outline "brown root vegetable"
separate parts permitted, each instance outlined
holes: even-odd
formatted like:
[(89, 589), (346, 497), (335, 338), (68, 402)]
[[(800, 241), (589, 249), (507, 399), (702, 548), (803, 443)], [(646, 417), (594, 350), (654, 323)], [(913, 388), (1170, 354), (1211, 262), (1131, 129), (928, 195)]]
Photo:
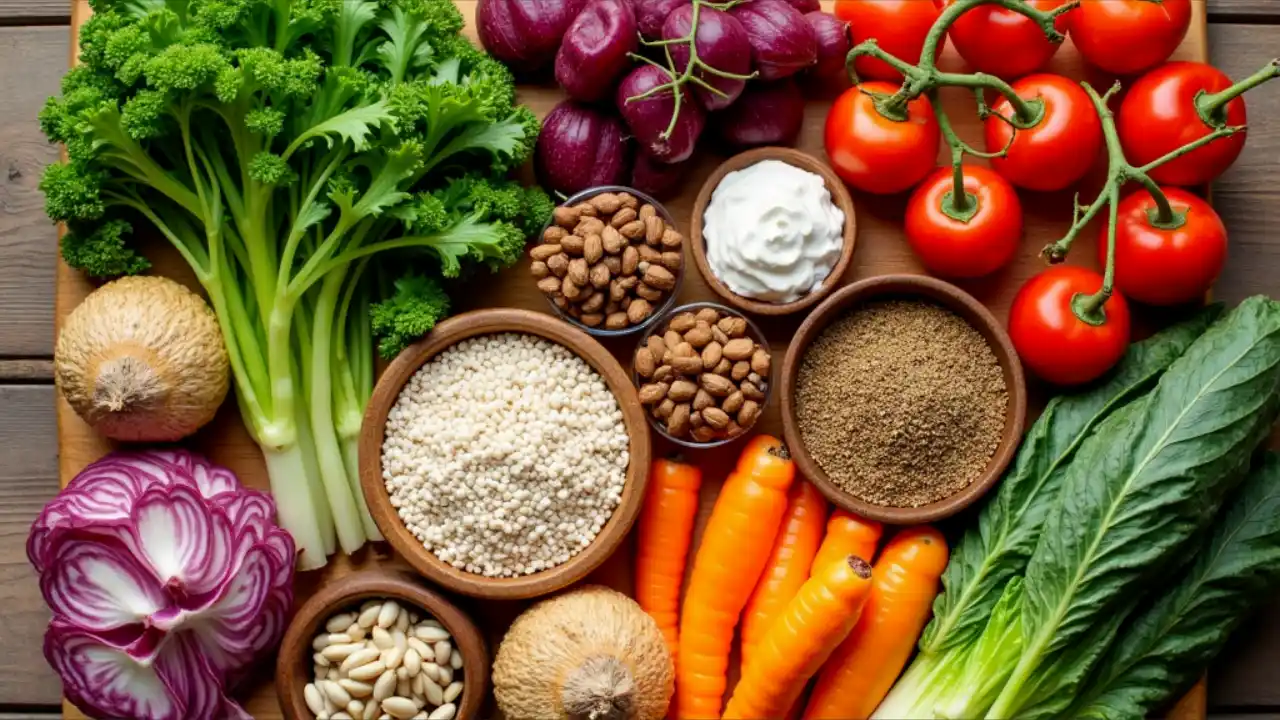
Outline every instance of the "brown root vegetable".
[(229, 388), (228, 357), (217, 320), (204, 301), (182, 285), (162, 277), (124, 277), (94, 291), (66, 317), (55, 348), (55, 377), (57, 386), (72, 408), (95, 430), (110, 439), (134, 442), (170, 442), (189, 436), (213, 418)]
[(599, 720), (658, 720), (665, 717), (674, 688), (674, 667), (658, 625), (633, 599), (603, 586), (585, 586), (538, 603), (519, 616), (507, 632), (498, 650), (493, 669), (494, 696), (503, 715), (514, 720), (533, 718), (595, 718)]

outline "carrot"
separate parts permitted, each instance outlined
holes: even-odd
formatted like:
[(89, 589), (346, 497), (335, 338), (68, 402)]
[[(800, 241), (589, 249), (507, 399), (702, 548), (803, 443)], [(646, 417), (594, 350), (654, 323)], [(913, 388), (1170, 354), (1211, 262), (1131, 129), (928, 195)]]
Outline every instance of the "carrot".
[(801, 588), (756, 646), (754, 661), (747, 666), (728, 703), (723, 717), (750, 720), (785, 717), (809, 680), (848, 635), (858, 621), (873, 585), (871, 565), (860, 558), (849, 556), (845, 562), (831, 563), (820, 569)]
[(813, 561), (811, 573), (815, 573), (820, 568), (829, 563), (839, 561), (850, 555), (863, 558), (870, 562), (874, 559), (877, 546), (882, 534), (882, 525), (876, 521), (864, 518), (842, 509), (836, 509), (827, 522), (827, 531), (816, 556)]
[(727, 682), (726, 675), (735, 626), (765, 566), (787, 507), (787, 494), (794, 478), (794, 466), (780, 440), (761, 435), (748, 442), (733, 473), (725, 482), (716, 501), (698, 549), (682, 609), (676, 671), (675, 718), (719, 718)]
[(655, 619), (671, 654), (675, 659), (678, 644), (679, 597), (694, 523), (699, 505), (701, 473), (697, 467), (671, 460), (659, 459), (653, 463), (639, 522), (635, 568), (635, 598), (642, 609)]
[(944, 537), (932, 527), (922, 526), (903, 530), (888, 543), (875, 567), (875, 578), (866, 609), (853, 631), (835, 652), (821, 673), (804, 713), (804, 720), (830, 719), (851, 720), (870, 717), (894, 683), (912, 652), (919, 635), (930, 615), (940, 576), (947, 564), (948, 550)]
[(764, 571), (743, 613), (741, 630), (742, 662), (746, 665), (756, 644), (809, 577), (811, 566), (822, 538), (827, 509), (825, 500), (813, 485), (807, 482), (797, 482), (792, 487), (785, 516)]

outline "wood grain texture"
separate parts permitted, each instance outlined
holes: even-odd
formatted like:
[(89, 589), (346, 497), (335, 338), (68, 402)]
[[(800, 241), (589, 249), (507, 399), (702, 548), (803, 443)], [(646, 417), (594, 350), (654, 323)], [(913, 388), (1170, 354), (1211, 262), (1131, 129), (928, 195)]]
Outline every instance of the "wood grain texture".
[(45, 250), (56, 243), (56, 229), (43, 214), (43, 198), (36, 187), (44, 166), (57, 158), (58, 149), (46, 141), (34, 118), (47, 97), (57, 92), (64, 69), (62, 59), (68, 55), (69, 41), (65, 27), (42, 28), (0, 28), (0, 270), (0, 356), (35, 357), (52, 355), (52, 315), (54, 254)]

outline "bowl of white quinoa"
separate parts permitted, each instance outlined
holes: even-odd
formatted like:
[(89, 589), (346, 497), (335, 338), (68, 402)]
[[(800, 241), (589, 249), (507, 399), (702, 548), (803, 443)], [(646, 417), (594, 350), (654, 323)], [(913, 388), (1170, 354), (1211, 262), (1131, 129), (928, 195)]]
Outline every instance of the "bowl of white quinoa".
[(530, 598), (558, 590), (586, 576), (616, 550), (640, 512), (651, 452), (647, 421), (630, 377), (610, 352), (584, 332), (544, 314), (514, 308), (472, 311), (442, 322), (427, 336), (398, 355), (378, 381), (363, 421), (359, 455), (361, 486), (372, 517), (386, 540), (422, 575), (454, 591), (477, 597), (500, 599)]

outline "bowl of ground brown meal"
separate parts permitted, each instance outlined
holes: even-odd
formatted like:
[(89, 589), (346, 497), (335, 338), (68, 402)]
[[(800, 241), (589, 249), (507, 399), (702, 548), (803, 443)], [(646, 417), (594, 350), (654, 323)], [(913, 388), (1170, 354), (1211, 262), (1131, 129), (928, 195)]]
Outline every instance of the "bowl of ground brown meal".
[(864, 517), (895, 524), (929, 522), (957, 513), (983, 495), (996, 482), (1013, 457), (1022, 435), (1026, 411), (1025, 380), (1015, 349), (1001, 325), (980, 302), (953, 285), (926, 276), (894, 275), (866, 279), (842, 288), (819, 305), (799, 328), (785, 355), (780, 390), (785, 439), (799, 469), (836, 505)]

